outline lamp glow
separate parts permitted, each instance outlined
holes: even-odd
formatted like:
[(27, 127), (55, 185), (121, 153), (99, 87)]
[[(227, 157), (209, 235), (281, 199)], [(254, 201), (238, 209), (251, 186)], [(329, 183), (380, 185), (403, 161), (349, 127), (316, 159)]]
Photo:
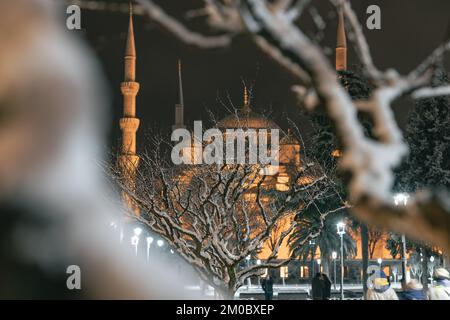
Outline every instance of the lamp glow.
[(409, 194), (405, 193), (398, 193), (394, 195), (394, 201), (395, 205), (399, 205), (402, 204), (406, 206), (409, 198), (410, 197)]
[(141, 235), (142, 231), (142, 229), (138, 227), (137, 228), (133, 228), (135, 229), (133, 230), (135, 235), (139, 237)]
[(340, 222), (336, 224), (337, 228), (337, 232), (340, 236), (341, 235), (345, 234), (345, 226), (346, 226), (344, 222)]

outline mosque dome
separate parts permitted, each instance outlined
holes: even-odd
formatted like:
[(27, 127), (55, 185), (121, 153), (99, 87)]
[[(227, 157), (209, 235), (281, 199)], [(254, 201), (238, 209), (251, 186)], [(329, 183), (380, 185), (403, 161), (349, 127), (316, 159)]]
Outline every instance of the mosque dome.
[(234, 129), (238, 128), (249, 129), (280, 129), (278, 125), (274, 122), (255, 112), (242, 108), (244, 109), (239, 110), (234, 114), (227, 116), (218, 122), (218, 128), (223, 129)]
[(269, 119), (253, 111), (250, 106), (248, 95), (248, 91), (246, 87), (244, 87), (244, 101), (243, 106), (234, 113), (227, 116), (219, 121), (217, 125), (218, 129), (236, 129), (240, 128), (245, 129), (281, 129), (276, 123)]

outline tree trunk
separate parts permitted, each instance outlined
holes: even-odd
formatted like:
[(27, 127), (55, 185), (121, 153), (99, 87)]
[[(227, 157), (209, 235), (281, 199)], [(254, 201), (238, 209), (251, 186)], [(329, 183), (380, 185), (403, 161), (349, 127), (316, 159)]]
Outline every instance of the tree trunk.
[(321, 254), (322, 267), (323, 271), (321, 271), (325, 274), (331, 279), (330, 276), (330, 260), (328, 255), (325, 255), (325, 256)]
[(360, 227), (361, 239), (362, 261), (362, 273), (363, 293), (364, 297), (366, 297), (367, 289), (367, 284), (368, 276), (367, 272), (369, 261), (369, 236), (368, 229), (366, 225), (361, 225)]
[(232, 285), (227, 286), (229, 287), (224, 287), (216, 289), (220, 297), (218, 297), (222, 300), (234, 300), (234, 297), (235, 291), (233, 288), (234, 286)]

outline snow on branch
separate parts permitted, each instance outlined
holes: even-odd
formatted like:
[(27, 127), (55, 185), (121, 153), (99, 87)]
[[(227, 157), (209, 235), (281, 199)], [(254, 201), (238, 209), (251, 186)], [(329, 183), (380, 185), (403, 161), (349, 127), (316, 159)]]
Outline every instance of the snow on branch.
[[(135, 0), (139, 5), (134, 6), (133, 10), (134, 14), (147, 17), (162, 29), (166, 31), (179, 40), (187, 45), (194, 46), (204, 49), (209, 49), (226, 47), (230, 45), (232, 40), (232, 33), (227, 33), (216, 35), (208, 35), (197, 32), (190, 29), (184, 24), (169, 14), (162, 8), (160, 6), (149, 0)], [(75, 0), (70, 3), (75, 4), (86, 10), (119, 12), (128, 13), (129, 11), (129, 3), (112, 3), (107, 1), (85, 0)]]
[(416, 90), (411, 96), (415, 99), (420, 99), (433, 97), (440, 96), (450, 95), (450, 86), (440, 86), (442, 87), (428, 88), (424, 88)]

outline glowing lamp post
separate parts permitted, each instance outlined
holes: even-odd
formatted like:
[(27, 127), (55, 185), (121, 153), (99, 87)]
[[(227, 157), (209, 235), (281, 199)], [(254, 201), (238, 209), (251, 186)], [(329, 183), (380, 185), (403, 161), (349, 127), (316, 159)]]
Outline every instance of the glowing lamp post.
[(137, 257), (138, 252), (139, 236), (141, 235), (142, 231), (142, 229), (138, 227), (133, 230), (134, 234), (131, 238), (131, 243), (135, 248), (135, 253)]
[(338, 223), (337, 224), (337, 233), (340, 237), (340, 261), (341, 267), (340, 265), (341, 270), (340, 285), (340, 299), (343, 300), (344, 298), (344, 290), (343, 286), (344, 280), (344, 254), (343, 237), (346, 232), (345, 231), (345, 224), (344, 222), (340, 222)]
[[(406, 235), (402, 234), (401, 239), (401, 258), (402, 264), (401, 262), (402, 270), (402, 285), (404, 289), (406, 285), (406, 270), (407, 266), (406, 253), (406, 241), (405, 236)], [(406, 193), (399, 193), (395, 195), (394, 196), (394, 202), (396, 206), (401, 205), (406, 206), (409, 198), (410, 196)]]
[(382, 262), (383, 262), (382, 258), (378, 258), (377, 261), (379, 265), (380, 274), (382, 270)]
[(435, 257), (433, 256), (432, 255), (429, 259), (429, 260), (431, 264), (431, 269), (429, 269), (429, 273), (432, 285), (433, 283), (433, 277), (435, 265)]
[(337, 252), (335, 251), (332, 252), (332, 256), (334, 267), (334, 290), (336, 290), (336, 266)]
[(161, 240), (157, 240), (157, 246), (161, 248), (164, 244), (164, 241), (160, 239)]

